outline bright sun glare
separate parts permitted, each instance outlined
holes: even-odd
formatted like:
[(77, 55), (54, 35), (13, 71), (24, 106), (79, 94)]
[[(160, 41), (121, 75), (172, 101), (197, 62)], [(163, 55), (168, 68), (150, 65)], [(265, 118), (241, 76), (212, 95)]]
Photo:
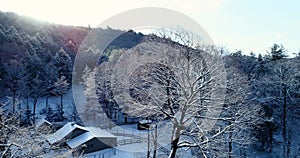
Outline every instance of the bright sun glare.
[[(106, 15), (112, 12), (108, 11), (102, 11), (103, 14), (99, 14), (98, 3), (100, 6), (100, 2), (96, 3), (87, 2), (79, 1), (60, 1), (56, 0), (50, 1), (46, 1), (32, 0), (30, 1), (9, 1), (1, 2), (1, 11), (9, 11), (16, 12), (19, 14), (36, 18), (41, 20), (59, 24), (71, 25), (86, 26), (90, 25), (95, 26), (99, 24), (103, 20), (108, 17)], [(94, 18), (99, 18), (98, 21)]]

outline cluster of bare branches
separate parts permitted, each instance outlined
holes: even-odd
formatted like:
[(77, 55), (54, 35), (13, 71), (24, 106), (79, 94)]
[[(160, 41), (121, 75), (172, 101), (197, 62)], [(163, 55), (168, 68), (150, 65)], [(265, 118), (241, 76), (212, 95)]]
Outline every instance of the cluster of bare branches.
[(232, 72), (226, 75), (226, 70), (218, 49), (212, 46), (202, 47), (196, 41), (185, 34), (172, 34), (171, 38), (178, 38), (174, 41), (183, 41), (177, 43), (170, 39), (166, 38), (150, 38), (134, 48), (122, 52), (118, 62), (114, 65), (111, 79), (114, 97), (123, 110), (132, 116), (146, 118), (153, 120), (171, 120), (172, 124), (172, 128), (170, 129), (171, 149), (169, 157), (175, 157), (178, 149), (194, 147), (198, 148), (200, 152), (194, 153), (205, 157), (216, 156), (222, 156), (222, 153), (231, 155), (233, 143), (244, 145), (252, 143), (253, 133), (250, 132), (259, 120), (258, 113), (261, 108), (257, 105), (250, 105), (246, 104), (248, 85), (246, 78), (240, 72)]
[(60, 157), (67, 157), (71, 156), (73, 151), (56, 145), (51, 146), (46, 140), (48, 133), (42, 133), (38, 132), (34, 126), (20, 126), (18, 114), (17, 116), (13, 115), (8, 116), (3, 113), (0, 107), (0, 157), (39, 157), (47, 157), (51, 156)]

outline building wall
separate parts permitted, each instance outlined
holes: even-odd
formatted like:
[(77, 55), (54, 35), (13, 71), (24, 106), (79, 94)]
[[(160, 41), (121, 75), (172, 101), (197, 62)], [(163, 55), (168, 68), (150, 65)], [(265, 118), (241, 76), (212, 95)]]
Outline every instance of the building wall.
[(87, 132), (87, 131), (80, 129), (77, 128), (73, 131), (72, 132), (70, 136), (70, 139), (72, 139), (86, 132)]
[(88, 153), (97, 151), (113, 147), (116, 147), (117, 145), (117, 143), (116, 138), (104, 138), (96, 139), (98, 138), (94, 138), (89, 141), (85, 143), (87, 147), (85, 150), (85, 153)]

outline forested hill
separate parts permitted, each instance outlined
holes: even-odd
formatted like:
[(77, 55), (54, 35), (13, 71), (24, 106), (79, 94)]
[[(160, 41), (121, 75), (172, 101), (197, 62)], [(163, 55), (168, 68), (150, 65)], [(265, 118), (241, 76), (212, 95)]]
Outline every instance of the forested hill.
[[(42, 58), (49, 55), (53, 56), (62, 48), (73, 60), (75, 56), (80, 45), (84, 39), (91, 29), (87, 27), (69, 26), (54, 24), (34, 19), (29, 17), (21, 16), (15, 13), (9, 12), (0, 12), (0, 60), (1, 64), (0, 69), (0, 76), (2, 79), (3, 73), (3, 65), (12, 59), (21, 59), (28, 53), (33, 53)], [(141, 41), (143, 34), (138, 34), (132, 31), (125, 32), (127, 31), (116, 30), (109, 28), (103, 29), (99, 28), (100, 30), (105, 32), (104, 35), (118, 34), (122, 34), (122, 36), (116, 39), (111, 45), (117, 48), (130, 48), (134, 46)]]
[(1, 56), (6, 55), (20, 55), (24, 54), (24, 51), (36, 51), (37, 54), (42, 53), (49, 50), (53, 54), (61, 48), (65, 49), (66, 52), (71, 55), (74, 55), (81, 43), (84, 38), (87, 34), (89, 30), (88, 28), (80, 27), (58, 25), (45, 22), (34, 19), (28, 17), (20, 16), (14, 13), (10, 13), (0, 12), (0, 50)]
[[(75, 55), (80, 45), (89, 31), (90, 31), (90, 28), (84, 27), (59, 25), (37, 20), (32, 18), (17, 15), (17, 14), (9, 12), (0, 12), (0, 52), (1, 57), (9, 58), (16, 55), (21, 56), (24, 54), (24, 51), (34, 51), (38, 54), (49, 51), (53, 54), (61, 48), (62, 48), (72, 57)], [(118, 47), (122, 47), (129, 48), (137, 44), (142, 36), (142, 34), (137, 34), (131, 31), (127, 32), (108, 28), (106, 29), (100, 29), (110, 34), (119, 34), (123, 33), (122, 38), (112, 44)]]

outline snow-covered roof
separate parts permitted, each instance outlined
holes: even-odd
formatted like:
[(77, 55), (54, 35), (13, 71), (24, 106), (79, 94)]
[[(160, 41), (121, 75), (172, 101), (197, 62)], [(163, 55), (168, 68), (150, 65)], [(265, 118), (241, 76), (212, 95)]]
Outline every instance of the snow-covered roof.
[(97, 138), (102, 137), (107, 137), (105, 138), (110, 137), (117, 137), (115, 136), (110, 133), (106, 131), (101, 129), (102, 128), (94, 127), (85, 127), (86, 130), (93, 133), (95, 136), (95, 137), (99, 137)]
[(116, 138), (116, 136), (115, 136), (110, 133), (106, 131), (96, 127), (83, 127), (89, 131), (87, 132), (86, 132), (66, 142), (66, 143), (69, 147), (73, 149), (81, 145), (94, 138), (99, 138), (97, 139), (104, 138)]
[(139, 123), (142, 124), (148, 124), (153, 122), (150, 120), (140, 120)]
[(86, 128), (73, 123), (69, 122), (57, 131), (48, 137), (47, 140), (50, 144), (53, 144), (58, 142), (62, 140), (67, 136), (73, 131), (76, 129), (81, 129), (87, 131), (87, 129)]
[(44, 119), (39, 119), (41, 120), (38, 120), (35, 127), (38, 128), (42, 125), (44, 124), (53, 125), (51, 123)]

